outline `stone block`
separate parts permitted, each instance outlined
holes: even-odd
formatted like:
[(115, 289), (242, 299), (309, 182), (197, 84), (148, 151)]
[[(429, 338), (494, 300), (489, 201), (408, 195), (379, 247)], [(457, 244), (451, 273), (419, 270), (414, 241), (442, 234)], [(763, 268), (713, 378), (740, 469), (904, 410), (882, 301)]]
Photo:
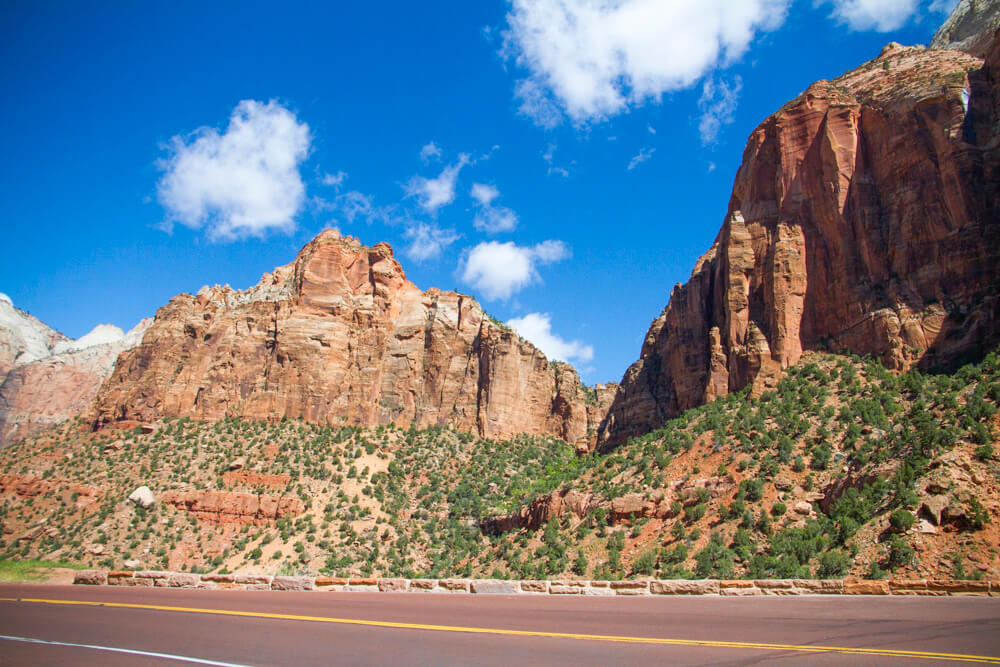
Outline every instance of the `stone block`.
[(201, 574), (201, 581), (221, 583), (235, 583), (235, 575), (231, 574)]
[(611, 589), (649, 589), (649, 581), (612, 581), (608, 584)]
[(585, 591), (585, 587), (575, 586), (570, 586), (553, 583), (549, 587), (549, 594), (554, 595), (582, 595)]
[(518, 587), (517, 582), (505, 580), (474, 580), (470, 582), (471, 592), (475, 594), (490, 595), (513, 595), (518, 593)]
[(244, 584), (239, 586), (244, 590), (251, 591), (268, 591), (272, 589), (269, 583), (260, 583), (258, 584)]
[(154, 583), (154, 580), (150, 578), (137, 578), (134, 577), (130, 578), (123, 578), (119, 580), (121, 585), (135, 587), (153, 587)]
[(108, 571), (104, 570), (80, 570), (75, 573), (73, 583), (77, 585), (108, 585)]
[(548, 593), (548, 581), (531, 580), (519, 581), (519, 584), (521, 592), (528, 593)]
[(234, 582), (238, 584), (270, 584), (272, 580), (271, 575), (245, 574), (236, 574), (234, 577)]
[(660, 595), (718, 595), (720, 592), (719, 580), (662, 580), (650, 582), (650, 589), (653, 594)]
[(284, 576), (275, 576), (271, 583), (271, 590), (282, 591), (303, 591), (314, 590), (314, 580), (310, 577)]
[(890, 595), (890, 591), (889, 582), (882, 580), (864, 580), (860, 581), (844, 581), (844, 594), (849, 595)]
[(314, 581), (316, 587), (327, 587), (336, 586), (341, 587), (349, 584), (349, 578), (333, 577), (316, 577)]
[(414, 579), (410, 581), (409, 591), (433, 591), (437, 586), (439, 580), (432, 579)]
[(187, 588), (196, 588), (200, 582), (200, 578), (198, 574), (178, 573), (171, 573), (168, 579), (168, 587)]
[(763, 592), (756, 588), (753, 581), (747, 580), (720, 580), (719, 585), (719, 589), (720, 595), (727, 596), (750, 596), (763, 595)]
[(926, 580), (920, 579), (899, 579), (899, 580), (889, 580), (890, 593), (894, 595), (904, 593), (918, 592), (927, 590), (927, 584)]
[(439, 580), (439, 588), (452, 592), (469, 592), (469, 580), (453, 579), (448, 580)]
[(611, 581), (609, 587), (617, 595), (625, 595), (632, 596), (649, 594), (649, 581)]
[(377, 585), (379, 592), (401, 592), (407, 590), (408, 580), (401, 578), (379, 578)]
[(352, 585), (348, 585), (343, 587), (342, 591), (349, 592), (379, 592), (377, 584), (373, 585)]
[(950, 595), (988, 595), (990, 590), (989, 582), (985, 581), (957, 580), (928, 580), (927, 587), (929, 591), (942, 591)]
[(799, 589), (805, 594), (838, 595), (843, 594), (844, 587), (843, 580), (837, 579), (815, 580), (808, 579), (806, 580), (794, 580), (795, 587)]
[(348, 582), (349, 585), (354, 586), (378, 586), (378, 579), (373, 577), (351, 577)]

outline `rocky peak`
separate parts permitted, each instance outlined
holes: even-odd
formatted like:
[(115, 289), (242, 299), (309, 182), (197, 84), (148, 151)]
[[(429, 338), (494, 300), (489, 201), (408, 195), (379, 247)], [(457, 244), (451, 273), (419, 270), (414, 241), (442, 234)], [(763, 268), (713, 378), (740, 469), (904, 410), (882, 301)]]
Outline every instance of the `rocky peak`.
[(688, 283), (673, 289), (667, 308), (650, 326), (639, 361), (628, 368), (600, 435), (608, 447), (630, 435), (658, 427), (670, 416), (747, 386), (759, 393), (773, 384), (783, 368), (797, 362), (805, 350), (844, 350), (876, 356), (892, 369), (949, 364), (979, 354), (1000, 341), (1000, 302), (996, 267), (1000, 265), (1000, 124), (996, 123), (1000, 88), (1000, 48), (994, 47), (985, 62), (960, 51), (889, 45), (879, 57), (836, 79), (817, 82), (762, 123), (750, 136), (734, 184), (729, 211), (713, 247), (700, 259)]
[(68, 338), (26, 312), (14, 306), (12, 300), (4, 294), (0, 294), (0, 383), (9, 370), (15, 366), (50, 356), (58, 345), (70, 342)]
[(91, 417), (97, 426), (124, 420), (146, 421), (173, 415), (213, 421), (230, 415), (258, 419), (302, 418), (313, 422), (367, 426), (385, 424), (426, 426), (447, 425), (489, 437), (505, 437), (519, 433), (550, 434), (585, 447), (591, 446), (613, 390), (588, 390), (570, 365), (550, 363), (538, 349), (487, 315), (476, 301), (466, 295), (434, 289), (424, 292), (407, 280), (388, 243), (365, 247), (359, 240), (328, 229), (304, 246), (292, 263), (265, 275), (256, 286), (239, 292), (227, 287), (204, 288), (195, 296), (181, 294), (160, 309), (141, 346), (123, 355), (96, 399)]
[(948, 18), (935, 34), (931, 43), (931, 49), (954, 49), (963, 51), (982, 58), (986, 56), (996, 32), (1000, 27), (1000, 0), (961, 0)]
[(102, 324), (76, 341), (63, 337), (52, 345), (47, 355), (21, 363), (10, 369), (0, 384), (0, 448), (28, 436), (44, 427), (76, 416), (92, 401), (102, 383), (109, 375), (120, 353), (137, 345), (153, 322), (152, 318), (146, 318), (126, 333), (114, 325)]

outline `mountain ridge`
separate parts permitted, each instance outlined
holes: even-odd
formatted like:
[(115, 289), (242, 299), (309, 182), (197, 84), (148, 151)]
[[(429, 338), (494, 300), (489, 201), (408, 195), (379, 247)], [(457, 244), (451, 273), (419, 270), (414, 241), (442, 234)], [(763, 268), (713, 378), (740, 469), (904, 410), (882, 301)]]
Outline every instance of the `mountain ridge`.
[(123, 421), (147, 421), (170, 415), (212, 420), (234, 415), (262, 419), (303, 418), (313, 422), (371, 426), (382, 424), (427, 426), (446, 424), (489, 438), (523, 433), (552, 434), (589, 449), (603, 414), (600, 405), (614, 387), (585, 388), (570, 365), (550, 362), (538, 349), (492, 318), (469, 296), (431, 288), (424, 293), (407, 279), (387, 242), (365, 247), (358, 240), (327, 229), (302, 248), (295, 261), (264, 275), (258, 284), (242, 292), (219, 286), (201, 289), (197, 295), (178, 295), (160, 310), (140, 346), (124, 354), (97, 396), (90, 419), (97, 428)]

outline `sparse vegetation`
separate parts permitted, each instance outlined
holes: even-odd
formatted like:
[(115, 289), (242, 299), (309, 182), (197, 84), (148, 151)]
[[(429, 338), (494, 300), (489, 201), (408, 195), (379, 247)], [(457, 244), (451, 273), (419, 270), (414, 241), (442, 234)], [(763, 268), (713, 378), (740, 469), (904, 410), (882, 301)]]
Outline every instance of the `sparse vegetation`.
[[(0, 494), (1, 554), (7, 559), (45, 558), (111, 568), (135, 558), (148, 568), (402, 576), (484, 576), (501, 578), (754, 577), (885, 576), (886, 571), (948, 574), (954, 570), (955, 538), (961, 536), (967, 552), (988, 553), (993, 573), (998, 562), (987, 546), (994, 535), (995, 496), (980, 492), (1000, 484), (1000, 471), (993, 455), (1000, 381), (1000, 362), (996, 354), (952, 374), (891, 373), (872, 360), (815, 353), (788, 371), (776, 388), (755, 399), (743, 391), (682, 414), (660, 428), (604, 454), (577, 455), (573, 446), (554, 438), (525, 436), (497, 442), (441, 427), (422, 430), (385, 426), (369, 429), (286, 420), (273, 424), (232, 418), (213, 423), (167, 418), (148, 434), (141, 430), (84, 432), (78, 422), (62, 424), (0, 453), (2, 470), (46, 486), (43, 494)], [(274, 520), (256, 518), (221, 521), (161, 502), (146, 511), (124, 501), (142, 483), (160, 494), (171, 490), (232, 492), (301, 500), (303, 511)], [(590, 500), (571, 509), (564, 505), (546, 522), (518, 520), (550, 493), (571, 490)], [(614, 500), (639, 495), (642, 512), (615, 513)], [(917, 517), (927, 516), (934, 506), (935, 534), (917, 534)], [(238, 458), (246, 467), (229, 470)]]

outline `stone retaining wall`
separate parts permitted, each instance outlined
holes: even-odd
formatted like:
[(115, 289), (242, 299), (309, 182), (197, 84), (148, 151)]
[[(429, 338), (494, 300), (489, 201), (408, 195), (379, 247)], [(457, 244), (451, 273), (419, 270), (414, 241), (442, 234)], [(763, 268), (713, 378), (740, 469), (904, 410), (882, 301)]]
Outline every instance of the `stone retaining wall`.
[(309, 591), (402, 592), (454, 594), (515, 595), (657, 596), (664, 595), (759, 596), (766, 595), (886, 595), (979, 596), (1000, 597), (1000, 581), (929, 580), (657, 580), (611, 581), (565, 580), (541, 581), (521, 580), (365, 578), (309, 577), (248, 574), (200, 574), (159, 571), (127, 571), (81, 570), (75, 574), (74, 584), (202, 589)]

